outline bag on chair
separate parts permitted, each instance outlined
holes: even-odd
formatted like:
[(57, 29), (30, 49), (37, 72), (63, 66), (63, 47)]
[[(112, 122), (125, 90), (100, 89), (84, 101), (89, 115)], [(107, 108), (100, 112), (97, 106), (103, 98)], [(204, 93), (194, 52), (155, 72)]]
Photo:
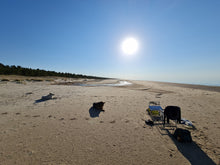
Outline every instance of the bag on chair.
[(191, 143), (192, 141), (192, 139), (190, 131), (184, 129), (178, 128), (177, 128), (174, 133), (173, 136), (178, 140), (176, 141), (183, 142), (187, 142)]

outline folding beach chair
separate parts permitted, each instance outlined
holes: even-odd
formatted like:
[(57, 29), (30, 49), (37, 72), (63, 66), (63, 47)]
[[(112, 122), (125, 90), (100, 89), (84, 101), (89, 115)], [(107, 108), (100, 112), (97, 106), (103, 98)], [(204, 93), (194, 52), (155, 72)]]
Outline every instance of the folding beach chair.
[(149, 106), (147, 110), (147, 111), (151, 118), (154, 122), (157, 121), (163, 121), (164, 111), (160, 105), (160, 102), (151, 101), (149, 102)]

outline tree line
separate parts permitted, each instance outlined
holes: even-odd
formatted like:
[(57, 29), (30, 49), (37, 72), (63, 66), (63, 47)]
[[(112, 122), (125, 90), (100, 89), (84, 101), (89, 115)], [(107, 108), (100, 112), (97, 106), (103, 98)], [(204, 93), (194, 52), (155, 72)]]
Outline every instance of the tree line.
[(51, 71), (47, 71), (42, 69), (37, 69), (27, 68), (19, 66), (11, 65), (11, 66), (0, 63), (0, 75), (14, 75), (31, 76), (37, 77), (52, 76), (62, 77), (73, 78), (80, 78), (97, 79), (105, 79), (101, 77), (91, 76), (83, 75), (79, 74), (67, 73)]

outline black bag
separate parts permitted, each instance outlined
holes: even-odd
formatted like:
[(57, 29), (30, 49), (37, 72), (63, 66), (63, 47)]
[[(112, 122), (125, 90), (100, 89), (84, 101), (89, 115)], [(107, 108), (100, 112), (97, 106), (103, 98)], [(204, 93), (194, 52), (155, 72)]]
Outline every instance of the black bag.
[(177, 128), (174, 133), (173, 136), (178, 140), (176, 141), (183, 142), (187, 142), (191, 143), (192, 141), (192, 139), (190, 131), (184, 129), (178, 128)]
[(146, 120), (145, 122), (146, 124), (152, 126), (150, 127), (154, 126), (154, 122), (150, 120)]

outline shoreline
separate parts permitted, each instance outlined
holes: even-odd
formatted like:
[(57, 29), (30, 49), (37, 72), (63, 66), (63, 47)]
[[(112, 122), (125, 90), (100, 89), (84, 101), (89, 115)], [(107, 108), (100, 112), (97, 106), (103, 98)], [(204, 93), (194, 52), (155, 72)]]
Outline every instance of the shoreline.
[[(142, 80), (129, 80), (117, 79), (111, 78), (102, 80), (98, 79), (81, 79), (83, 78), (78, 79), (74, 78), (54, 77), (31, 77), (27, 76), (11, 75), (0, 75), (0, 83), (11, 82), (21, 83), (26, 81), (28, 82), (32, 81), (33, 82), (41, 82), (45, 81), (50, 82), (54, 85), (67, 85), (86, 86), (116, 86), (116, 87), (120, 86), (135, 85), (131, 82), (146, 82), (158, 84), (163, 85), (173, 86), (186, 88), (197, 89), (203, 90), (210, 91), (220, 92), (220, 86), (205, 85), (195, 84), (187, 84), (183, 83), (167, 82), (154, 81)], [(120, 84), (120, 80), (121, 81), (129, 82), (126, 84)], [(102, 83), (103, 81), (107, 83)], [(131, 83), (133, 84), (128, 84)]]
[(156, 83), (164, 85), (166, 85), (180, 87), (195, 89), (198, 89), (210, 91), (220, 92), (220, 86), (212, 86), (208, 85), (192, 84), (177, 83), (167, 82), (162, 82), (154, 81), (150, 81), (148, 82)]

